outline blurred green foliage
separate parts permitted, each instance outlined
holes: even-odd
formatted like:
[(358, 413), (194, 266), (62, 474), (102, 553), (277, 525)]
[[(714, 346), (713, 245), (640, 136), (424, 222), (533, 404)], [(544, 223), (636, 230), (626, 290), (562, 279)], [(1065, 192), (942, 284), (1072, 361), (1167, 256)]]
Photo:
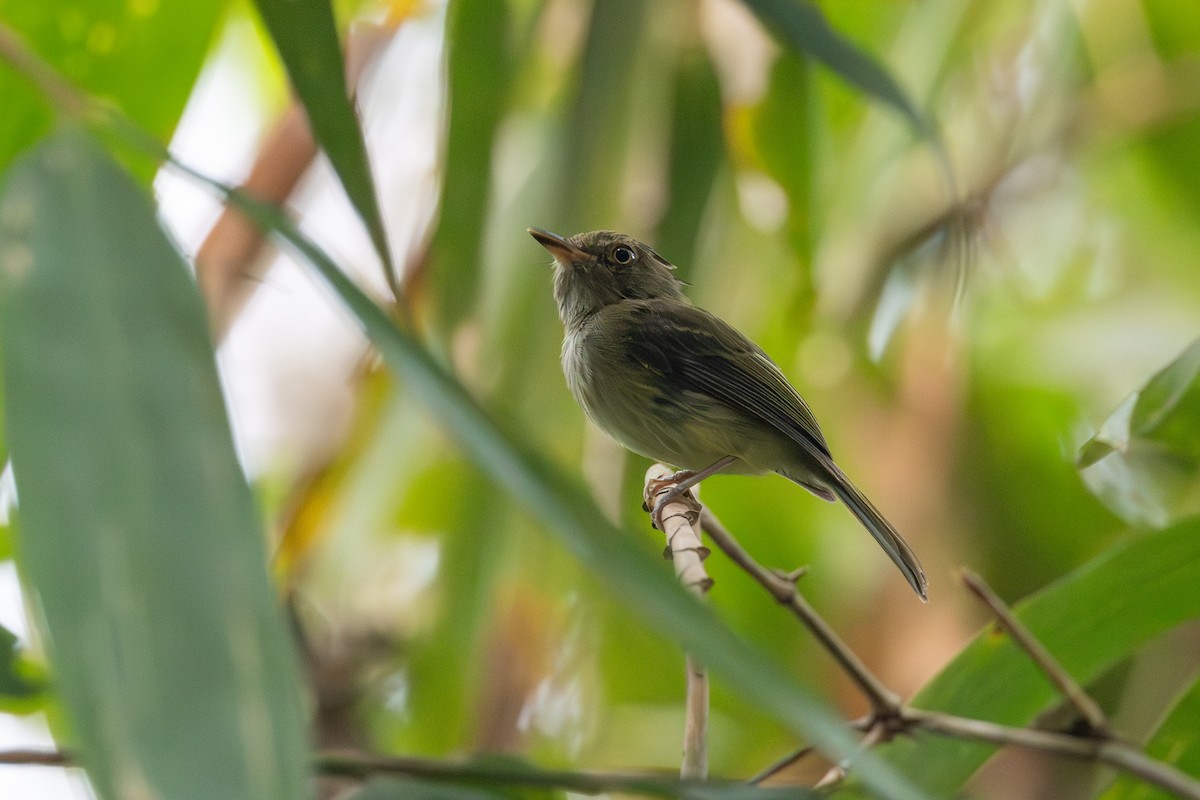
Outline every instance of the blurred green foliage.
[[(709, 603), (737, 640), (670, 593), (659, 539), (637, 507), (646, 460), (628, 456), (584, 423), (557, 371), (559, 334), (543, 252), (523, 234), (528, 224), (562, 231), (614, 227), (650, 240), (690, 284), (692, 297), (756, 338), (806, 394), (839, 460), (914, 542), (931, 576), (931, 605), (921, 608), (843, 509), (819, 503), (778, 478), (717, 477), (702, 496), (765, 565), (811, 568), (800, 587), (872, 668), (917, 704), (1026, 725), (1055, 704), (1055, 694), (1027, 661), (991, 629), (971, 640), (986, 616), (952, 585), (953, 568), (966, 562), (1021, 608), (1023, 617), (1082, 682), (1154, 681), (1154, 669), (1124, 670), (1155, 635), (1196, 617), (1196, 353), (1200, 282), (1197, 278), (1200, 18), (1190, 0), (1079, 4), (864, 0), (857, 3), (520, 0), (413, 5), (397, 1), (361, 13), (437, 23), (445, 56), (439, 210), (400, 271), (430, 356), (345, 284), (339, 289), (396, 372), (370, 373), (359, 382), (353, 431), (335, 452), (310, 453), (314, 475), (264, 515), (284, 532), (284, 568), (310, 668), (319, 744), (335, 710), (359, 747), (441, 757), (480, 750), (521, 753), (544, 765), (589, 768), (677, 767), (683, 722), (683, 619), (695, 620), (727, 668), (713, 685), (713, 774), (746, 777), (799, 744), (795, 730), (807, 693), (764, 682), (758, 651), (850, 717), (866, 710), (824, 654), (761, 589), (717, 554)], [(114, 104), (166, 142), (198, 73), (221, 6), (11, 4), (0, 1), (0, 16), (74, 83)], [(259, 4), (344, 187), (382, 251), (388, 208), (379, 213), (344, 86), (327, 6), (311, 1)], [(900, 772), (939, 793), (1011, 797), (977, 770), (994, 748), (919, 737), (883, 749)], [(0, 128), (0, 166), (51, 127), (47, 105), (11, 70), (0, 67), (0, 95), (14, 101)], [(1150, 751), (1195, 774), (1199, 711), (1193, 685), (1150, 738)], [(364, 798), (446, 793), (419, 781), (366, 786)], [(931, 139), (934, 124), (956, 170), (958, 198), (952, 196)], [(1141, 783), (1121, 778), (1105, 797), (1152, 797)], [(959, 268), (969, 270), (964, 300), (946, 300)], [(462, 786), (464, 796), (508, 794), (493, 786)], [(78, 476), (66, 470), (53, 478), (64, 497)], [(23, 565), (32, 589), (59, 593)], [(13, 429), (12, 386), (5, 386), (6, 428)], [(941, 247), (965, 229), (969, 250)], [(28, 332), (9, 330), (4, 357)], [(277, 233), (295, 234), (283, 217), (269, 218)], [(1037, 764), (1051, 786), (1057, 763)]]
[(89, 137), (71, 128), (48, 139), (13, 164), (0, 199), (0, 228), (4, 243), (2, 308), (7, 425), (21, 501), (17, 558), (54, 659), (54, 688), (60, 693), (82, 761), (101, 796), (127, 796), (133, 783), (171, 797), (238, 796), (297, 797), (308, 782), (307, 746), (294, 653), (267, 576), (262, 534), (250, 491), (234, 454), (203, 311), (185, 264), (158, 225), (150, 198)]

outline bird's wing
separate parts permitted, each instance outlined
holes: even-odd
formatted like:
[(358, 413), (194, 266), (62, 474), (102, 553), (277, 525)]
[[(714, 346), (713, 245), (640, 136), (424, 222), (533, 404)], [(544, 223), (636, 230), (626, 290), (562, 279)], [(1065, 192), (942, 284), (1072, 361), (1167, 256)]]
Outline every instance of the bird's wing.
[(630, 358), (661, 374), (667, 384), (676, 390), (701, 393), (761, 420), (803, 446), (829, 458), (829, 450), (817, 422), (808, 406), (765, 352), (736, 329), (704, 310), (672, 300), (625, 301), (630, 313), (621, 315), (629, 326), (622, 333), (624, 347)]

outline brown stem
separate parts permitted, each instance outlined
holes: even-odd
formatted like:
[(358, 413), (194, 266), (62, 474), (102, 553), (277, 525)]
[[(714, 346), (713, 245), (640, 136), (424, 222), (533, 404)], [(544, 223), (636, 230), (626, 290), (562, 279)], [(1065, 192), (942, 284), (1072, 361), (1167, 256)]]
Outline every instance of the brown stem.
[(1136, 776), (1147, 782), (1190, 800), (1200, 800), (1200, 782), (1170, 765), (1149, 756), (1137, 749), (1120, 741), (1091, 739), (1062, 733), (1010, 726), (935, 712), (905, 709), (904, 721), (915, 728), (944, 736), (973, 741), (982, 741), (1004, 746), (1018, 746), (1082, 760), (1098, 761)]
[[(859, 743), (858, 751), (865, 751), (888, 738), (890, 734), (888, 724), (881, 719), (871, 726)], [(831, 767), (821, 779), (813, 787), (819, 789), (833, 786), (844, 780), (848, 772), (851, 759), (847, 758)]]
[(1071, 676), (1046, 648), (1015, 616), (1004, 602), (977, 573), (964, 568), (961, 573), (961, 578), (965, 586), (991, 610), (1000, 626), (1011, 636), (1015, 644), (1021, 648), (1078, 711), (1093, 732), (1111, 737), (1107, 719), (1099, 705)]
[(734, 538), (709, 509), (702, 508), (701, 523), (704, 530), (717, 545), (729, 558), (763, 586), (780, 603), (788, 608), (812, 633), (866, 696), (877, 716), (896, 717), (901, 709), (900, 698), (884, 686), (880, 681), (804, 599), (793, 583), (759, 564)]

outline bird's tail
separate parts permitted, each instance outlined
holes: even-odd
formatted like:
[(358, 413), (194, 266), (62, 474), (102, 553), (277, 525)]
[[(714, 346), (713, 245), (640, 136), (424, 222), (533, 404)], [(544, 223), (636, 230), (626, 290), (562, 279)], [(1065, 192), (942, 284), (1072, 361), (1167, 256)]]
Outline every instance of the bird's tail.
[(871, 534), (904, 575), (908, 582), (923, 601), (927, 601), (927, 581), (925, 573), (914, 551), (899, 533), (842, 471), (835, 465), (830, 463), (829, 487)]

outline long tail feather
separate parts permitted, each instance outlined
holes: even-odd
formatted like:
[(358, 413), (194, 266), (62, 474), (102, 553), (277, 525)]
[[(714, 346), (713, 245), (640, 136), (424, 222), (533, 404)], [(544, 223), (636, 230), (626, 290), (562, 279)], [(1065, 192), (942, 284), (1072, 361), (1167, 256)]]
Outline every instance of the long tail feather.
[(912, 548), (870, 501), (837, 466), (830, 463), (830, 488), (871, 534), (904, 575), (914, 590), (923, 601), (927, 601), (927, 578), (918, 558)]

